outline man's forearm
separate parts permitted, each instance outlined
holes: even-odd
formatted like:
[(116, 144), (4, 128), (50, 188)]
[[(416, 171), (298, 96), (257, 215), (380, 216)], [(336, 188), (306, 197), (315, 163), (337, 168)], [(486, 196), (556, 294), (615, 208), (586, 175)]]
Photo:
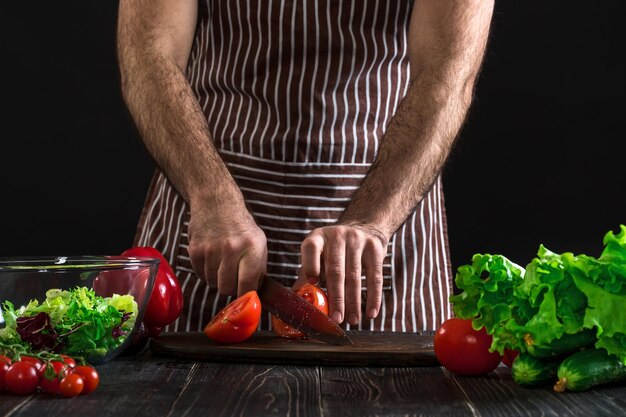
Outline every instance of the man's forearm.
[(209, 133), (206, 120), (179, 63), (159, 37), (150, 32), (150, 25), (142, 26), (146, 19), (136, 16), (133, 21), (132, 11), (124, 12), (122, 3), (120, 13), (120, 24), (118, 32), (118, 43), (123, 95), (148, 151), (186, 201), (193, 206), (197, 200), (205, 204), (210, 201), (243, 202), (242, 196), (214, 146)]
[(447, 99), (437, 99), (434, 87), (427, 74), (423, 74), (415, 79), (388, 127), (375, 161), (371, 169), (340, 219), (340, 223), (352, 223), (368, 225), (380, 232), (388, 239), (426, 194), (439, 173), (464, 118), (469, 104), (459, 91), (451, 91)]
[[(480, 66), (488, 32), (488, 23), (482, 22), (490, 17), (490, 10), (481, 12), (488, 15), (473, 15), (460, 17), (470, 21), (456, 23), (460, 26), (479, 25), (483, 28), (469, 30), (470, 36), (457, 29), (442, 34), (446, 29), (438, 28), (423, 36), (432, 38), (429, 45), (419, 45), (411, 60), (412, 82), (406, 94), (388, 127), (376, 158), (370, 171), (355, 194), (340, 220), (344, 224), (358, 224), (370, 227), (381, 233), (388, 239), (423, 198), (439, 174), (463, 122), (471, 101), (473, 86)], [(455, 15), (446, 9), (446, 15)], [(437, 43), (441, 43), (440, 47), (435, 47)]]

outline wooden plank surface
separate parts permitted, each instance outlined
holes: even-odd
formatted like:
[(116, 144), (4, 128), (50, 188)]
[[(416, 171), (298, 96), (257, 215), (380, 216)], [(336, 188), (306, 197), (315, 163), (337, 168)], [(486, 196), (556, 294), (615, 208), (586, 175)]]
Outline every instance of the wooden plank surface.
[(283, 416), (317, 417), (323, 415), (320, 408), (319, 373), (317, 367), (266, 365), (231, 364), (222, 363), (200, 362), (195, 366), (193, 375), (185, 385), (176, 400), (170, 408), (167, 416), (214, 416), (218, 417), (251, 416), (260, 417)]
[(460, 377), (450, 374), (441, 367), (371, 367), (301, 366), (262, 364), (240, 364), (185, 360), (153, 356), (148, 350), (136, 357), (124, 357), (97, 367), (101, 377), (101, 385), (94, 393), (69, 399), (56, 395), (40, 393), (24, 397), (0, 392), (0, 417), (39, 417), (96, 416), (109, 417), (158, 416), (177, 417), (202, 415), (223, 417), (248, 416), (342, 416), (381, 416), (388, 417), (411, 416), (479, 416), (483, 417), (518, 416), (626, 416), (626, 388), (625, 384), (602, 387), (579, 393), (555, 393), (550, 387), (534, 389), (521, 388), (511, 380), (509, 369), (501, 365), (495, 372), (483, 377)]
[(440, 367), (398, 368), (364, 368), (322, 367), (321, 372), (322, 407), (325, 415), (352, 417), (390, 416), (470, 416), (475, 415), (462, 393), (451, 379), (443, 373)]
[(359, 366), (430, 366), (439, 365), (434, 353), (432, 336), (427, 336), (411, 333), (398, 333), (394, 334), (351, 331), (347, 333), (355, 344), (343, 346), (332, 345), (314, 340), (289, 340), (277, 336), (271, 332), (258, 332), (245, 342), (236, 344), (222, 345), (213, 342), (200, 332), (165, 334), (151, 341), (150, 347), (153, 352), (159, 355), (177, 358), (221, 362), (288, 364)]

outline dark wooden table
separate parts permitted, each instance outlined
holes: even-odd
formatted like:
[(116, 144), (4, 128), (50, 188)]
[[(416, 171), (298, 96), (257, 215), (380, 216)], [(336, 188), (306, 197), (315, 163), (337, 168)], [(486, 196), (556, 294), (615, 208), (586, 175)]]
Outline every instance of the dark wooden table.
[(557, 394), (550, 389), (524, 389), (511, 380), (509, 368), (502, 366), (487, 377), (455, 377), (440, 367), (391, 368), (291, 366), (235, 364), (186, 361), (154, 356), (148, 350), (135, 357), (122, 357), (97, 367), (101, 377), (100, 387), (91, 394), (70, 399), (43, 393), (26, 396), (0, 394), (0, 417), (93, 416), (131, 417), (136, 416), (370, 416), (626, 416), (626, 386), (610, 386), (579, 393)]

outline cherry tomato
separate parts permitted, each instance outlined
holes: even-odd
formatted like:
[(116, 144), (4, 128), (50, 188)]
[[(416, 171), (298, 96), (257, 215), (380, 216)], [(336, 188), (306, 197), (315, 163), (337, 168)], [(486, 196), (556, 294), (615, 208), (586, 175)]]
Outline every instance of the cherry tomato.
[(63, 354), (59, 355), (63, 358), (63, 362), (72, 368), (76, 367), (76, 361), (71, 357), (67, 355)]
[(28, 394), (34, 392), (38, 386), (39, 380), (38, 372), (34, 363), (27, 361), (19, 361), (11, 364), (5, 374), (5, 378), (6, 388), (11, 392), (18, 394)]
[(81, 365), (76, 367), (72, 371), (72, 373), (77, 374), (81, 376), (84, 382), (84, 387), (81, 394), (88, 394), (94, 391), (98, 387), (99, 383), (99, 376), (98, 372), (94, 368), (90, 366)]
[(4, 355), (0, 355), (0, 363), (4, 362), (10, 365), (12, 362), (12, 361), (9, 357)]
[(515, 359), (519, 354), (519, 352), (515, 350), (508, 349), (504, 349), (504, 354), (502, 358), (502, 362), (507, 366), (510, 368), (512, 364)]
[(24, 355), (20, 357), (20, 361), (24, 362), (28, 362), (34, 364), (37, 371), (39, 379), (40, 378), (42, 378), (45, 370), (43, 362), (37, 358)]
[(0, 392), (4, 390), (6, 386), (5, 377), (6, 373), (9, 368), (10, 364), (2, 360), (0, 360)]
[[(326, 314), (329, 314), (327, 297), (324, 291), (315, 285), (307, 283), (295, 291), (295, 293)], [(300, 339), (306, 337), (306, 335), (298, 330), (290, 326), (282, 320), (272, 315), (271, 320), (272, 328), (279, 336), (290, 339)]]
[(61, 380), (60, 385), (60, 391), (63, 396), (68, 397), (73, 397), (79, 395), (83, 391), (84, 387), (84, 380), (79, 374), (75, 373), (70, 373)]
[(50, 361), (44, 365), (44, 370), (43, 377), (40, 379), (39, 384), (43, 391), (56, 394), (60, 393), (60, 381), (70, 372), (70, 367), (67, 363), (59, 361)]
[(257, 329), (261, 313), (261, 303), (256, 291), (251, 291), (244, 294), (229, 304), (223, 309), (208, 323), (204, 329), (204, 333), (213, 340), (219, 343), (236, 343), (244, 341), (252, 335)]
[(472, 328), (472, 321), (458, 318), (453, 318), (444, 322), (437, 331), (434, 337), (434, 348), (436, 356), (440, 363), (453, 373), (461, 375), (481, 375), (486, 374), (494, 370), (502, 360), (502, 356), (496, 352), (488, 352), (492, 342), (492, 337), (486, 333), (484, 327), (477, 331)]

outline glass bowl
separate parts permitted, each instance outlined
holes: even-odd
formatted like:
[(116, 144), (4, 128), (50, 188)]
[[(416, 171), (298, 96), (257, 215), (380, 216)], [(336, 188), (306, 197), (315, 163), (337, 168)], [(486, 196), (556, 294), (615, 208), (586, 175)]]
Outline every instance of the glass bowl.
[(153, 288), (159, 262), (156, 258), (109, 256), (70, 256), (56, 257), (0, 258), (0, 343), (18, 340), (37, 351), (47, 350), (85, 358), (88, 363), (97, 364), (109, 361), (127, 348), (141, 323)]

